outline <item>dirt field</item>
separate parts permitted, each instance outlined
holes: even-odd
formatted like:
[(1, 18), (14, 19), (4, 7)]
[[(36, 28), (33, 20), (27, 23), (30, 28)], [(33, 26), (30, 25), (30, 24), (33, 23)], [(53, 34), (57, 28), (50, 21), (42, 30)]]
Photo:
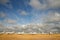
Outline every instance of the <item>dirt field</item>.
[(0, 34), (0, 40), (60, 40), (60, 34), (49, 34), (51, 35), (47, 34), (19, 34), (21, 35), (15, 34)]

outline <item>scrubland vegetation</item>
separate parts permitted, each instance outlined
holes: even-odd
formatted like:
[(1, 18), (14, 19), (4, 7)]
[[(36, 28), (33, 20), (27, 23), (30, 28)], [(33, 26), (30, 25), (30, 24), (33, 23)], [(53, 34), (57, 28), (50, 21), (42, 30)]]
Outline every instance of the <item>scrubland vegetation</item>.
[(60, 40), (60, 34), (0, 34), (0, 40)]

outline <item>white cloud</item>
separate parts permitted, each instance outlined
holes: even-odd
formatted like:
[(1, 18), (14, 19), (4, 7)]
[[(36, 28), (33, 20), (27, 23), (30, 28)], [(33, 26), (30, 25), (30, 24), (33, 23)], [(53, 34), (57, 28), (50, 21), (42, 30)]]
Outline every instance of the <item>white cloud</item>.
[(23, 10), (17, 10), (17, 12), (21, 15), (25, 16), (29, 14), (25, 11)]
[[(0, 31), (2, 32), (6, 31), (5, 32), (9, 31), (7, 32), (14, 31), (15, 31), (14, 25), (13, 27), (14, 24), (15, 26), (17, 21), (13, 19), (9, 19), (9, 17), (7, 20), (7, 18), (2, 22), (0, 24)], [(9, 25), (12, 24), (13, 24), (13, 25)], [(16, 26), (16, 27), (17, 27), (18, 26)]]
[(1, 21), (0, 26), (0, 32), (3, 32), (3, 29), (4, 31), (6, 27), (5, 26)]
[(60, 13), (56, 12), (49, 12), (46, 16), (46, 18), (43, 18), (47, 20), (45, 21), (60, 21)]
[(47, 0), (48, 4), (49, 7), (56, 8), (60, 8), (60, 0)]
[(30, 4), (33, 8), (40, 9), (45, 9), (46, 8), (46, 4), (41, 4), (39, 0), (30, 0), (29, 6)]
[[(49, 11), (48, 14), (44, 14), (46, 13), (42, 14), (42, 16), (37, 16), (39, 15), (35, 14), (34, 15), (31, 21), (33, 21), (31, 22), (36, 24), (34, 25), (35, 24), (30, 25), (31, 28), (36, 27), (42, 29), (43, 30), (38, 31), (40, 32), (40, 31), (48, 33), (46, 32), (53, 32), (51, 31), (56, 32), (59, 32), (58, 28), (60, 28), (60, 13), (58, 12), (53, 11)], [(37, 22), (39, 25), (38, 27), (38, 25), (36, 26)], [(31, 30), (34, 32), (34, 30), (30, 29)], [(27, 28), (25, 31), (28, 30)], [(40, 21), (40, 25), (39, 23)], [(35, 30), (37, 30), (36, 28)], [(41, 28), (41, 27), (42, 27), (43, 28)], [(53, 29), (54, 28), (56, 29)], [(55, 30), (56, 31), (54, 31), (54, 30)]]
[(11, 1), (7, 0), (0, 0), (0, 2), (1, 4), (5, 4)]
[(17, 20), (6, 18), (4, 21), (5, 23), (12, 24), (16, 24)]
[(22, 10), (21, 15), (27, 15), (27, 12), (23, 11)]
[[(42, 28), (46, 29), (47, 32), (54, 31), (54, 30), (58, 32), (60, 31), (58, 30), (60, 27), (60, 13), (58, 12), (49, 11), (48, 14), (43, 17), (41, 18), (43, 18), (43, 22), (45, 23), (42, 23), (46, 25)], [(53, 28), (54, 28), (54, 29), (53, 30)]]
[[(14, 8), (13, 7), (11, 3), (10, 2), (10, 0), (0, 0), (0, 4), (4, 5), (5, 6), (10, 9)], [(8, 2), (9, 4), (7, 4)]]
[(2, 23), (0, 23), (0, 27), (4, 27)]
[(6, 17), (6, 13), (2, 12), (0, 12), (0, 17), (2, 18)]
[(7, 18), (7, 22), (10, 23), (16, 23), (16, 20), (8, 19)]
[(38, 9), (42, 9), (40, 10), (44, 9), (55, 8), (53, 9), (57, 8), (60, 8), (60, 0), (43, 0), (44, 3), (43, 4), (38, 0), (30, 0), (29, 5), (31, 5), (33, 8)]
[[(37, 25), (37, 24), (22, 25), (26, 27), (23, 27), (19, 25), (16, 25), (16, 26), (8, 26), (8, 28), (6, 27), (5, 28), (1, 26), (0, 28), (0, 31), (1, 29), (3, 30), (8, 30), (8, 31), (15, 31), (15, 32), (19, 32), (20, 31), (20, 32), (23, 32), (24, 31), (24, 33), (36, 32), (36, 33), (40, 33), (40, 32), (49, 32), (52, 31), (52, 32), (56, 32), (56, 31), (59, 32), (59, 28), (60, 28), (60, 13), (57, 12), (49, 11), (48, 14), (45, 15), (46, 14), (42, 15), (42, 17), (41, 18), (38, 16), (36, 19), (40, 20), (40, 19), (43, 18), (44, 20), (43, 21), (44, 23), (42, 23)], [(5, 22), (12, 24), (16, 23), (17, 21), (13, 19), (6, 19)], [(37, 20), (34, 20), (37, 21)], [(4, 29), (1, 28), (4, 28)], [(37, 16), (37, 15), (36, 15)], [(40, 18), (40, 19), (39, 18)]]

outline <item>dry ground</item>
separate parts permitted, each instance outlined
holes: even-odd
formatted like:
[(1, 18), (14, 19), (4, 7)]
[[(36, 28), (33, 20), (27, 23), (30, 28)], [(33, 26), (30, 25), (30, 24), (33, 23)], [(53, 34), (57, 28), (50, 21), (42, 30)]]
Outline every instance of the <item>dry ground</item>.
[(15, 34), (0, 34), (0, 40), (60, 40), (60, 34), (49, 34), (51, 35), (47, 34), (19, 34), (21, 35)]

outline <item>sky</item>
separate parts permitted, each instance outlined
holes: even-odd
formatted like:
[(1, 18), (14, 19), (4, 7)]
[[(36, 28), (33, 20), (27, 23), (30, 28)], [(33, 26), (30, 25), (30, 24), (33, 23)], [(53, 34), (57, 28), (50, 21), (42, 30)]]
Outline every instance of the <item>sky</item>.
[[(43, 25), (43, 28), (48, 30), (49, 29), (53, 28), (54, 29), (53, 32), (56, 28), (56, 30), (60, 28), (60, 0), (0, 0), (0, 30), (4, 30), (2, 29), (6, 30), (4, 29), (9, 28), (13, 29), (15, 28), (11, 26), (15, 25), (21, 25), (34, 24), (41, 24), (39, 26)], [(17, 27), (19, 28), (21, 26)], [(46, 27), (45, 28), (45, 26), (46, 26)], [(47, 28), (47, 26), (48, 26), (48, 27)], [(60, 31), (59, 30), (59, 32), (60, 32)]]

